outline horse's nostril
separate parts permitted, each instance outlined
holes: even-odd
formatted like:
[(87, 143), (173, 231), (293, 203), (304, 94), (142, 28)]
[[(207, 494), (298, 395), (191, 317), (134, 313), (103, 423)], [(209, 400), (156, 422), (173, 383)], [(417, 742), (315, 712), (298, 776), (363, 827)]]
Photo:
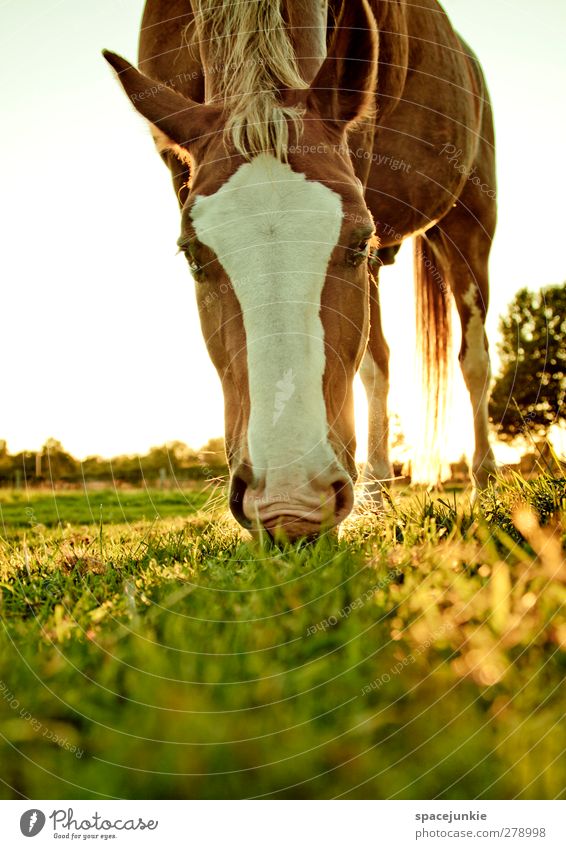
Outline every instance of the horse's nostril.
[(229, 500), (231, 512), (239, 523), (248, 530), (252, 527), (252, 523), (245, 514), (244, 509), (244, 499), (247, 487), (247, 484), (241, 477), (234, 475), (231, 480)]
[(333, 482), (331, 486), (334, 492), (334, 500), (335, 498), (334, 510), (335, 516), (338, 521), (342, 521), (351, 511), (353, 507), (354, 498), (352, 481), (348, 478), (342, 478)]
[(342, 481), (337, 481), (332, 484), (332, 488), (334, 492), (335, 500), (335, 509), (337, 513), (344, 505), (346, 497), (346, 493), (344, 491), (347, 485)]

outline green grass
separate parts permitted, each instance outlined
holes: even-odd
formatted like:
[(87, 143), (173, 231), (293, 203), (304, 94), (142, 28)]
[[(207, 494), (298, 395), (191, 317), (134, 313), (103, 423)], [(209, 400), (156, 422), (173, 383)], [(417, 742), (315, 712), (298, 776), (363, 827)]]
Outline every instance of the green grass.
[(16, 530), (42, 525), (49, 529), (59, 525), (100, 523), (107, 524), (131, 522), (142, 519), (152, 520), (172, 516), (190, 515), (206, 503), (208, 494), (197, 490), (159, 490), (133, 489), (125, 490), (90, 490), (48, 491), (43, 490), (29, 494), (22, 490), (0, 490), (0, 532), (7, 536)]
[(107, 797), (156, 798), (272, 797), (277, 798), (564, 798), (566, 785), (565, 726), (566, 568), (563, 555), (566, 482), (545, 479), (500, 483), (473, 511), (463, 496), (396, 495), (383, 515), (368, 513), (348, 523), (340, 539), (325, 538), (312, 545), (269, 548), (248, 541), (220, 509), (198, 512), (206, 495), (137, 492), (55, 496), (33, 495), (4, 494), (0, 501), (6, 533), (0, 545), (0, 752), (2, 797), (61, 798)]

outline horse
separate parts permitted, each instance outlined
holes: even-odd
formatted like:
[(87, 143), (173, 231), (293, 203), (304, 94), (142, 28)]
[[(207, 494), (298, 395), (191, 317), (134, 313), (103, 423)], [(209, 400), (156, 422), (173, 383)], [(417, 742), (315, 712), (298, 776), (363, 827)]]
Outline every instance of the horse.
[[(476, 436), (471, 475), (476, 488), (483, 488), (496, 469), (488, 432), (489, 350), (484, 326), (488, 304), (488, 259), (496, 222), (495, 155), (492, 109), (478, 58), (455, 31), (437, 0), (259, 0), (147, 0), (141, 23), (138, 69), (117, 54), (103, 51), (134, 107), (149, 123), (158, 151), (171, 173), (181, 215), (180, 249), (185, 255), (194, 280), (203, 336), (222, 385), (225, 405), (225, 441), (230, 474), (229, 502), (233, 515), (246, 529), (292, 540), (314, 537), (340, 524), (352, 511), (357, 476), (352, 382), (358, 369), (368, 397), (368, 457), (363, 476), (369, 497), (378, 503), (392, 476), (388, 447), (389, 350), (382, 328), (378, 282), (381, 267), (392, 263), (402, 241), (413, 236), (418, 346), (427, 405), (420, 425), (432, 458), (438, 446), (446, 398), (452, 297), (462, 326), (459, 360), (471, 401)], [(399, 332), (403, 333), (403, 311), (400, 303)]]

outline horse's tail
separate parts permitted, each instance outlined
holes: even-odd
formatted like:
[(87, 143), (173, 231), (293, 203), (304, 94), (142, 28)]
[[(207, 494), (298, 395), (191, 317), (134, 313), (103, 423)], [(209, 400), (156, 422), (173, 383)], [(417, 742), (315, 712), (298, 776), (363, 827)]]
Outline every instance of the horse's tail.
[(430, 238), (435, 236), (433, 230), (430, 234), (417, 236), (414, 241), (414, 258), (416, 301), (416, 328), (418, 367), (417, 373), (421, 384), (423, 420), (418, 424), (421, 445), (413, 462), (412, 473), (413, 482), (437, 484), (441, 479), (446, 415), (451, 356), (451, 303), (446, 277), (432, 250)]

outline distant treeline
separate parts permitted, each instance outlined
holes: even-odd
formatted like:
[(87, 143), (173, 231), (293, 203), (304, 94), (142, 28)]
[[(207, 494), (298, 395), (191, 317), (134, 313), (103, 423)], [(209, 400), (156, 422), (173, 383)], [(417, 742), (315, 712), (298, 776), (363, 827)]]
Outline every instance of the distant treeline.
[[(57, 439), (49, 438), (39, 451), (26, 451), (10, 455), (5, 439), (0, 441), (0, 487), (17, 487), (57, 484), (73, 486), (89, 482), (96, 482), (112, 484), (166, 486), (177, 483), (208, 480), (226, 476), (228, 472), (222, 438), (212, 439), (197, 452), (178, 440), (158, 447), (153, 447), (145, 454), (122, 455), (109, 459), (91, 455), (81, 462), (67, 452)], [(505, 466), (509, 470), (514, 470), (528, 477), (536, 476), (543, 471), (562, 476), (566, 473), (566, 465), (560, 463), (546, 444), (544, 450), (525, 454), (517, 464)], [(455, 483), (466, 484), (469, 477), (469, 467), (463, 457), (458, 463), (451, 463), (451, 480)], [(394, 474), (398, 482), (410, 483), (410, 464), (393, 462)]]
[(211, 439), (201, 450), (195, 451), (180, 441), (171, 442), (159, 447), (153, 447), (145, 455), (122, 455), (109, 459), (91, 455), (81, 462), (66, 451), (58, 440), (49, 438), (39, 451), (26, 451), (10, 455), (6, 440), (0, 440), (0, 486), (11, 486), (36, 485), (54, 483), (81, 484), (85, 481), (95, 481), (139, 485), (143, 483), (160, 484), (177, 481), (203, 480), (221, 476), (227, 473), (223, 438)]

